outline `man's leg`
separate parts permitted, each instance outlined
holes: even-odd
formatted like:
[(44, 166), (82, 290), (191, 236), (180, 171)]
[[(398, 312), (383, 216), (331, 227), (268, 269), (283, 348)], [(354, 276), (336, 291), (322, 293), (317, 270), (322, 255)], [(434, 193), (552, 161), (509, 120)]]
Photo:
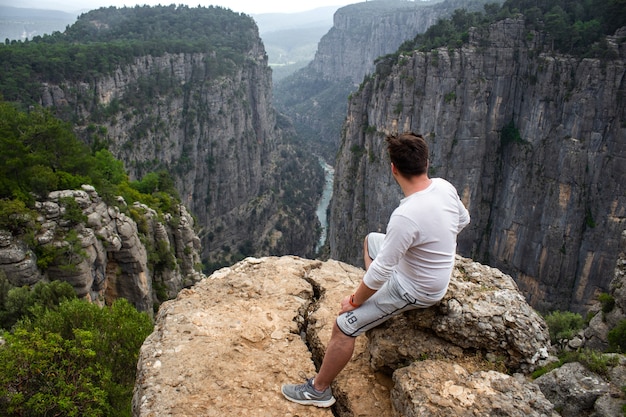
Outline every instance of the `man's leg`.
[(363, 257), (365, 268), (366, 272), (373, 260), (373, 256), (372, 258), (369, 253), (368, 242), (368, 235), (367, 234), (364, 240), (363, 253)]
[(323, 391), (330, 386), (331, 383), (351, 359), (355, 345), (355, 337), (347, 336), (340, 330), (335, 322), (332, 332), (331, 337), (326, 350), (322, 364), (318, 373), (314, 380), (314, 388), (319, 391)]
[(366, 272), (373, 261), (380, 250), (382, 246), (385, 236), (385, 234), (376, 232), (371, 232), (365, 237), (363, 245), (363, 258)]

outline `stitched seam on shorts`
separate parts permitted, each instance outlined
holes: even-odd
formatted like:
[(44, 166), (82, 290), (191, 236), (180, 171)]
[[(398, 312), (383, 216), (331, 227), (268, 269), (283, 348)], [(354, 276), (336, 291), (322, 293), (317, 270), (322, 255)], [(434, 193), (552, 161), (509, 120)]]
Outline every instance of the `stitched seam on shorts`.
[[(351, 334), (346, 334), (342, 329), (342, 332), (348, 336), (352, 337), (356, 337), (355, 334), (359, 332), (364, 328), (371, 325), (371, 324), (379, 322), (378, 324), (379, 324), (389, 319), (395, 313), (399, 311), (404, 309), (410, 305), (412, 305), (411, 303), (407, 303), (402, 307), (392, 311), (392, 312), (386, 314), (371, 322), (369, 322), (361, 326), (357, 329)], [(340, 329), (341, 330), (341, 326), (338, 326)]]

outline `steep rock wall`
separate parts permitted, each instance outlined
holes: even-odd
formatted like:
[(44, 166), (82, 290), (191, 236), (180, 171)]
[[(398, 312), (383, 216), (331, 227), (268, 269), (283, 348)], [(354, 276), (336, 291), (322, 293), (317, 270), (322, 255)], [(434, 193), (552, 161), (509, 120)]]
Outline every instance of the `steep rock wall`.
[[(527, 34), (522, 19), (510, 19), (496, 23), (483, 33), (470, 32), (470, 44), (459, 49), (443, 49), (403, 56), (362, 86), (350, 101), (343, 142), (337, 159), (328, 239), (332, 258), (359, 264), (361, 242), (367, 231), (384, 230), (388, 217), (402, 196), (389, 172), (384, 142), (385, 133), (410, 130), (425, 134), (431, 149), (431, 175), (447, 178), (456, 186), (472, 217), (472, 224), (459, 236), (459, 252), (512, 274), (531, 304), (537, 308), (584, 310), (598, 292), (607, 292), (616, 262), (620, 235), (625, 226), (626, 191), (623, 182), (626, 174), (625, 90), (625, 61), (623, 33), (608, 39), (616, 58), (603, 61), (550, 54), (538, 34)], [(520, 137), (501, 135), (507, 126)]]
[(439, 19), (451, 16), (455, 9), (461, 8), (471, 11), (481, 11), (485, 3), (499, 3), (486, 0), (405, 1), (388, 0), (357, 3), (340, 8), (335, 14), (333, 28), (320, 40), (314, 60), (305, 68), (278, 83), (275, 89), (277, 107), (294, 121), (299, 134), (315, 144), (318, 151), (320, 142), (323, 146), (321, 150), (328, 161), (333, 161), (341, 139), (341, 127), (346, 114), (347, 97), (354, 91), (367, 75), (374, 71), (376, 58), (395, 52), (402, 43), (425, 31)]
[(293, 135), (293, 129), (273, 109), (271, 99), (271, 71), (258, 33), (250, 33), (251, 47), (238, 63), (218, 60), (209, 53), (166, 53), (161, 56), (144, 56), (136, 59), (133, 65), (117, 68), (112, 74), (89, 81), (45, 84), (41, 101), (44, 106), (54, 106), (77, 120), (79, 132), (88, 143), (105, 142), (116, 157), (122, 160), (134, 180), (149, 172), (165, 169), (172, 175), (183, 202), (197, 218), (201, 233), (204, 258), (212, 262), (226, 262), (243, 247), (255, 249), (255, 254), (288, 253), (312, 255), (318, 234), (313, 202), (310, 208), (301, 202), (285, 201), (284, 192), (286, 188), (295, 188), (295, 184), (305, 184), (300, 190), (321, 189), (323, 181), (322, 169), (314, 158), (296, 152), (289, 140)]
[(472, 11), (480, 10), (487, 1), (475, 0), (418, 1), (386, 0), (384, 1), (373, 1), (354, 4), (338, 9), (334, 16), (333, 27), (320, 41), (316, 55), (310, 66), (326, 80), (341, 81), (348, 79), (355, 85), (360, 84), (364, 77), (374, 71), (376, 58), (395, 52), (402, 43), (415, 37), (418, 33), (422, 33), (440, 19), (450, 17), (455, 10), (461, 8)]

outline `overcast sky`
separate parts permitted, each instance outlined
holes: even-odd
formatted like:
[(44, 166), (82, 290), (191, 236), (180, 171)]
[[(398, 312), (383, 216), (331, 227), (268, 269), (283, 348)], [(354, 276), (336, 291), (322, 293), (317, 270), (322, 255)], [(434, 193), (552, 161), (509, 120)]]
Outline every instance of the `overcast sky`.
[(360, 2), (364, 0), (239, 0), (123, 0), (0, 0), (1, 5), (25, 8), (35, 8), (60, 10), (68, 12), (75, 12), (96, 9), (102, 7), (114, 6), (118, 7), (140, 5), (154, 5), (187, 4), (191, 7), (215, 5), (231, 9), (236, 12), (242, 12), (248, 14), (271, 13), (291, 13), (305, 11), (327, 6), (335, 6), (339, 7)]

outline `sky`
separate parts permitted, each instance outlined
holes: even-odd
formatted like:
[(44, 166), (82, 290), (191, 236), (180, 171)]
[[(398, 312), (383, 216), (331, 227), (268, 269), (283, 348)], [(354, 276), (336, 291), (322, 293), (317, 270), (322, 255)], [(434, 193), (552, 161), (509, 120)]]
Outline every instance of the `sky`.
[(321, 7), (332, 6), (341, 7), (346, 5), (360, 2), (366, 0), (21, 0), (17, 2), (13, 0), (1, 0), (0, 4), (15, 7), (61, 10), (68, 12), (78, 12), (111, 6), (119, 7), (141, 5), (155, 5), (186, 4), (192, 7), (213, 5), (228, 8), (236, 12), (242, 12), (248, 14), (273, 13), (293, 13), (311, 10)]

